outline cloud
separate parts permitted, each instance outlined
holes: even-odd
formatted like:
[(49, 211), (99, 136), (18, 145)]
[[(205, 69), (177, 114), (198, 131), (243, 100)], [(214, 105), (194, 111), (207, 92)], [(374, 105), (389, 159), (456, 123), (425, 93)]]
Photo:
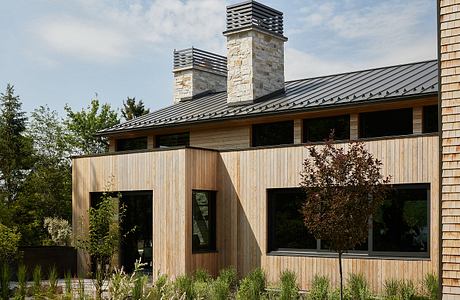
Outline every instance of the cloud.
[(73, 15), (64, 17), (52, 15), (42, 19), (34, 26), (34, 30), (48, 49), (55, 51), (61, 54), (89, 61), (104, 61), (115, 62), (136, 54), (140, 51), (152, 50), (164, 50), (165, 47), (177, 48), (194, 46), (204, 48), (211, 51), (223, 52), (225, 48), (224, 39), (221, 33), (225, 25), (225, 0), (217, 0), (184, 1), (178, 0), (132, 1), (128, 4), (124, 1), (99, 1), (79, 0)]

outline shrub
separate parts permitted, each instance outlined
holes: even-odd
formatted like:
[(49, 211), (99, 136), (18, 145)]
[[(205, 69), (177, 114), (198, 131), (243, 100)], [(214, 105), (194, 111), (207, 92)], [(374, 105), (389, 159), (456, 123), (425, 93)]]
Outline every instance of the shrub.
[(208, 282), (209, 281), (212, 279), (210, 274), (209, 274), (207, 270), (203, 269), (199, 269), (197, 270), (196, 270), (193, 277), (194, 281)]
[(85, 292), (84, 279), (80, 276), (78, 279), (78, 300), (85, 300)]
[(218, 278), (227, 284), (228, 284), (229, 288), (231, 289), (235, 288), (238, 282), (237, 279), (237, 273), (236, 269), (232, 266), (221, 270), (219, 273), (219, 274)]
[(240, 286), (237, 295), (237, 299), (246, 300), (256, 300), (260, 299), (263, 294), (265, 290), (265, 285), (266, 281), (264, 272), (261, 268), (257, 268), (240, 281)]
[(426, 275), (422, 283), (423, 287), (423, 290), (426, 297), (431, 300), (435, 300), (438, 298), (439, 288), (439, 284), (437, 276), (434, 274), (426, 274)]
[(16, 256), (17, 252), (18, 245), (20, 238), (20, 234), (16, 232), (16, 230), (8, 228), (8, 227), (0, 223), (0, 266), (1, 266), (11, 261)]
[(48, 232), (51, 237), (51, 239), (55, 245), (60, 246), (66, 246), (70, 245), (71, 238), (72, 232), (71, 226), (67, 220), (60, 218), (54, 217), (56, 218), (51, 218), (47, 217), (44, 221), (44, 227)]
[(411, 280), (402, 280), (401, 282), (400, 280), (399, 292), (398, 292), (400, 300), (412, 300), (415, 298), (416, 294), (416, 290), (414, 284)]
[(384, 299), (390, 300), (394, 300), (398, 298), (400, 282), (397, 280), (391, 279), (389, 279), (385, 281), (384, 286)]
[(209, 291), (208, 296), (209, 294), (209, 299), (218, 300), (224, 300), (229, 299), (231, 292), (231, 287), (229, 283), (230, 282), (227, 282), (225, 278), (218, 277), (218, 278), (211, 283), (209, 287)]
[(49, 293), (51, 294), (55, 294), (57, 291), (57, 284), (58, 276), (56, 268), (54, 266), (52, 267), (51, 267), (48, 274), (49, 288)]
[(350, 274), (348, 279), (347, 282), (347, 293), (351, 299), (356, 300), (367, 300), (372, 298), (371, 292), (369, 291), (368, 284), (365, 278), (362, 274)]
[(64, 280), (65, 282), (65, 292), (66, 296), (71, 296), (72, 294), (72, 281), (71, 272), (69, 271), (67, 272), (66, 272)]
[(42, 286), (41, 283), (42, 278), (41, 271), (41, 266), (37, 265), (34, 269), (33, 274), (33, 293), (35, 297), (40, 297), (41, 293)]
[(17, 274), (18, 282), (18, 288), (16, 294), (16, 298), (21, 299), (25, 299), (27, 292), (27, 269), (25, 265), (21, 264), (22, 265), (19, 265)]
[(315, 275), (312, 281), (311, 288), (308, 294), (307, 299), (312, 300), (328, 300), (328, 298), (330, 291), (330, 282), (328, 278), (324, 276), (316, 275)]
[(206, 299), (208, 294), (208, 282), (202, 281), (203, 280), (200, 280), (193, 282), (193, 299)]
[(294, 272), (290, 271), (283, 271), (280, 277), (280, 295), (279, 299), (281, 300), (285, 300), (298, 299), (299, 295), (298, 292), (299, 292), (299, 288), (297, 282), (296, 274)]
[(2, 299), (7, 300), (9, 299), (10, 291), (10, 282), (11, 276), (10, 269), (8, 264), (4, 263), (1, 270), (0, 277), (0, 281), (1, 297)]
[(192, 299), (194, 298), (193, 291), (193, 282), (192, 278), (186, 275), (181, 275), (183, 276), (178, 276), (175, 281), (174, 285), (176, 292), (178, 292), (181, 297), (185, 295), (185, 299)]

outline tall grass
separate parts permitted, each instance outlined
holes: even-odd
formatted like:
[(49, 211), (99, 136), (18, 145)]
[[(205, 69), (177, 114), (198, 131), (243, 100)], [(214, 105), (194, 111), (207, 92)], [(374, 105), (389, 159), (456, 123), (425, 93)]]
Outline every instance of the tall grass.
[(240, 285), (239, 289), (237, 293), (237, 300), (259, 300), (264, 295), (265, 289), (266, 279), (264, 271), (260, 268), (256, 268), (255, 270), (250, 273), (244, 278), (240, 281)]
[(0, 295), (2, 299), (7, 300), (9, 299), (10, 291), (10, 286), (11, 274), (9, 265), (5, 263), (2, 267), (0, 271), (0, 287), (1, 291)]
[(367, 281), (364, 276), (363, 274), (350, 274), (347, 280), (347, 285), (346, 290), (347, 296), (354, 300), (368, 300), (372, 298), (372, 295), (369, 289)]
[(51, 294), (55, 294), (57, 291), (58, 280), (58, 276), (57, 271), (55, 266), (54, 266), (50, 268), (48, 274), (48, 284), (49, 282), (48, 292)]
[(426, 297), (431, 300), (435, 300), (438, 299), (439, 288), (439, 284), (437, 276), (434, 274), (426, 274), (426, 275), (422, 283), (424, 293)]
[(297, 278), (295, 273), (291, 271), (285, 271), (281, 273), (280, 280), (280, 294), (279, 299), (282, 300), (289, 300), (298, 299), (299, 297), (299, 286), (298, 288)]
[(35, 266), (33, 273), (33, 293), (35, 298), (39, 298), (41, 297), (42, 287), (42, 277), (41, 266), (37, 265), (38, 266)]
[(312, 281), (311, 287), (307, 297), (308, 300), (327, 300), (329, 299), (330, 289), (330, 283), (329, 279), (325, 276), (315, 275)]
[(22, 265), (19, 265), (17, 274), (18, 282), (18, 288), (16, 294), (16, 298), (21, 299), (25, 299), (27, 292), (27, 269), (25, 265), (21, 264)]

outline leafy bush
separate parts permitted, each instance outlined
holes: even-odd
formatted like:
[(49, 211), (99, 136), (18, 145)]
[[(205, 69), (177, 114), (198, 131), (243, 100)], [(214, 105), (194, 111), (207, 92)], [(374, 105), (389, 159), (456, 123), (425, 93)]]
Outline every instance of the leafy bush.
[(226, 282), (226, 278), (219, 277), (211, 283), (209, 287), (209, 291), (208, 296), (209, 294), (209, 299), (218, 300), (225, 300), (229, 298), (231, 293), (231, 286), (227, 280)]
[(67, 272), (66, 272), (64, 280), (65, 282), (65, 293), (67, 298), (72, 298), (72, 281), (71, 272), (69, 271)]
[(228, 284), (229, 288), (231, 289), (235, 288), (238, 282), (237, 278), (237, 276), (238, 278), (236, 269), (232, 266), (229, 267), (224, 269), (222, 269), (219, 273), (219, 274), (218, 278), (227, 284)]
[(0, 266), (1, 266), (11, 261), (16, 256), (17, 252), (18, 245), (21, 235), (13, 229), (11, 229), (4, 225), (0, 223)]
[(294, 272), (290, 271), (283, 271), (280, 277), (280, 295), (279, 299), (281, 300), (285, 300), (298, 299), (299, 295), (299, 288), (297, 282), (296, 274)]
[(391, 279), (389, 279), (385, 281), (384, 286), (384, 299), (391, 300), (393, 300), (398, 299), (400, 282), (397, 280)]
[(208, 282), (209, 281), (212, 279), (211, 275), (209, 274), (207, 270), (203, 269), (199, 269), (197, 270), (196, 270), (193, 277), (194, 281)]
[(412, 300), (415, 298), (416, 294), (416, 290), (414, 284), (411, 280), (402, 280), (401, 282), (400, 280), (399, 292), (398, 292), (400, 300)]
[(312, 281), (311, 287), (307, 297), (307, 299), (312, 300), (328, 300), (329, 295), (330, 291), (330, 282), (328, 278), (324, 276), (316, 275), (315, 275)]
[(350, 274), (348, 279), (347, 282), (347, 290), (346, 292), (349, 297), (354, 300), (367, 300), (372, 298), (371, 292), (369, 291), (368, 284), (363, 274)]
[(25, 299), (27, 292), (27, 269), (25, 265), (21, 264), (22, 265), (19, 265), (17, 274), (18, 282), (18, 288), (16, 294), (16, 298), (21, 299)]
[(208, 291), (208, 282), (202, 281), (203, 280), (199, 280), (194, 282), (193, 283), (193, 299), (206, 299), (209, 292)]
[(34, 269), (33, 274), (33, 293), (35, 297), (40, 297), (42, 288), (41, 282), (42, 278), (41, 270), (41, 266), (37, 265)]
[(439, 288), (439, 284), (437, 276), (434, 274), (426, 274), (426, 275), (422, 283), (423, 287), (424, 294), (431, 300), (435, 300), (438, 298)]
[(71, 238), (72, 234), (72, 230), (71, 226), (67, 220), (60, 218), (56, 218), (58, 217), (53, 218), (47, 217), (44, 221), (44, 227), (49, 233), (54, 244), (60, 246), (66, 246), (70, 245)]
[(0, 278), (0, 280), (1, 298), (5, 300), (8, 300), (10, 295), (10, 286), (11, 274), (10, 269), (8, 264), (4, 263), (1, 269)]
[(55, 294), (57, 291), (57, 284), (58, 276), (57, 271), (55, 267), (51, 267), (48, 274), (49, 288), (49, 293), (51, 294)]
[(181, 275), (176, 278), (174, 285), (176, 291), (181, 297), (185, 295), (185, 299), (190, 299), (190, 300), (194, 298), (193, 289), (193, 282), (192, 278), (186, 275)]
[(266, 280), (264, 271), (260, 268), (257, 268), (240, 281), (240, 286), (237, 295), (237, 299), (246, 300), (256, 300), (260, 299), (263, 294), (265, 290), (265, 286)]

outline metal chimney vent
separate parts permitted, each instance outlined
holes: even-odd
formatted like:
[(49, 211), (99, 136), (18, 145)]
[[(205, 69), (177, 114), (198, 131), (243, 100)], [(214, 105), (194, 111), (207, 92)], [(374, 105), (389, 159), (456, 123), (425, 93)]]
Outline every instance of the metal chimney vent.
[(192, 47), (187, 49), (179, 50), (174, 50), (174, 70), (176, 70), (191, 67), (197, 67), (206, 69), (227, 76), (227, 57), (219, 55)]
[(274, 9), (254, 1), (249, 1), (238, 4), (227, 6), (227, 30), (224, 34), (228, 32), (247, 28), (254, 27), (279, 35), (283, 36), (283, 13)]

